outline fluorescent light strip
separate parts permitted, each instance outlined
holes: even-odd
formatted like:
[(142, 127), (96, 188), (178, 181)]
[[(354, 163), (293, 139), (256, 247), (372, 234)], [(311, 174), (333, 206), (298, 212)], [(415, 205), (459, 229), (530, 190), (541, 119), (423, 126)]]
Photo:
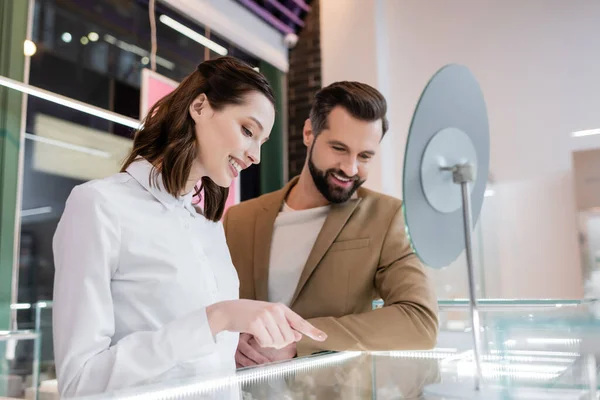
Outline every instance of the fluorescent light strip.
[[(104, 40), (108, 43), (116, 46), (125, 51), (127, 51), (142, 57), (150, 57), (151, 53), (148, 51), (140, 47), (120, 40), (111, 35), (104, 35)], [(176, 67), (174, 63), (159, 56), (156, 56), (156, 63), (168, 69), (172, 70)]]
[(262, 368), (252, 368), (240, 371), (239, 376), (235, 378), (240, 383), (244, 383), (250, 381), (284, 375), (291, 372), (301, 372), (341, 362), (360, 356), (363, 353), (355, 351), (350, 351), (342, 353), (336, 353), (313, 358), (301, 359), (297, 359), (292, 362), (285, 362), (278, 364), (268, 365)]
[(407, 353), (432, 353), (436, 352), (451, 353), (457, 353), (459, 349), (455, 348), (445, 348), (437, 347), (430, 350), (410, 350), (406, 351), (402, 350), (380, 351), (373, 351), (368, 353), (378, 355), (393, 356), (397, 355), (401, 356)]
[(19, 331), (12, 331), (2, 330), (0, 333), (0, 342), (11, 339), (9, 340), (15, 339), (19, 340), (36, 339), (39, 335), (33, 331), (29, 330)]
[(483, 360), (495, 362), (496, 361), (510, 361), (532, 363), (532, 362), (549, 363), (555, 363), (559, 364), (564, 363), (572, 363), (576, 357), (542, 357), (526, 355), (510, 355), (503, 354), (499, 355), (485, 355), (481, 357)]
[(520, 350), (510, 350), (506, 351), (496, 350), (491, 350), (491, 354), (504, 354), (506, 353), (512, 355), (520, 355), (539, 356), (562, 357), (575, 358), (580, 356), (580, 354), (575, 352), (570, 352), (548, 351), (542, 351)]
[(52, 211), (52, 207), (48, 206), (44, 207), (42, 207), (30, 209), (22, 210), (21, 213), (21, 217), (26, 217), (45, 214), (53, 212)]
[(61, 105), (104, 119), (130, 127), (137, 130), (141, 125), (140, 121), (94, 106), (36, 87), (0, 75), (0, 85)]
[(292, 372), (298, 372), (342, 362), (349, 359), (359, 356), (361, 352), (346, 352), (305, 359), (297, 359), (292, 362), (285, 362), (281, 364), (267, 365), (263, 367), (253, 368), (242, 370), (234, 374), (224, 376), (214, 379), (188, 384), (183, 384), (178, 387), (153, 390), (152, 393), (145, 393), (119, 396), (120, 399), (126, 399), (131, 400), (135, 399), (152, 400), (179, 399), (186, 396), (195, 396), (209, 392), (236, 386), (251, 381), (259, 381)]
[(596, 135), (600, 134), (600, 129), (591, 129), (589, 130), (584, 130), (573, 132), (571, 135), (571, 137), (582, 137)]
[(25, 138), (30, 140), (39, 142), (55, 146), (88, 154), (95, 156), (106, 158), (111, 158), (111, 153), (83, 146), (77, 145), (54, 139), (47, 138), (42, 136), (36, 135), (29, 133), (25, 133)]
[(29, 303), (14, 303), (16, 304), (11, 304), (10, 307), (11, 310), (22, 310), (31, 309), (31, 304)]
[[(506, 365), (498, 364), (482, 363), (481, 367), (483, 376), (487, 378), (496, 379), (500, 377), (508, 377), (514, 379), (541, 380), (544, 381), (556, 378), (568, 368), (564, 366), (552, 366), (521, 364), (510, 364)], [(457, 364), (456, 371), (461, 377), (473, 376), (475, 372), (475, 362), (463, 361)]]
[(529, 344), (538, 344), (567, 345), (575, 345), (580, 343), (582, 339), (574, 338), (529, 338), (525, 340)]
[(228, 54), (227, 49), (202, 35), (188, 27), (180, 23), (165, 15), (161, 15), (159, 19), (162, 23), (177, 31), (211, 50), (220, 55), (225, 56)]
[[(579, 354), (577, 353), (545, 352), (527, 351), (503, 351), (493, 350), (490, 352), (494, 355), (482, 355), (480, 360), (487, 361), (514, 361), (531, 363), (532, 362), (540, 362), (547, 363), (551, 362), (556, 363), (572, 363)], [(460, 357), (456, 357), (450, 352), (445, 353), (450, 357), (445, 361), (450, 361), (455, 360), (460, 362), (465, 361), (471, 362), (474, 356), (472, 350), (460, 353)]]
[(431, 350), (400, 351), (386, 351), (372, 352), (370, 353), (376, 356), (384, 356), (394, 358), (409, 358), (432, 359), (443, 359), (454, 356), (458, 353), (458, 349), (454, 348), (435, 348)]
[(32, 303), (15, 303), (11, 304), (10, 308), (14, 310), (21, 310), (35, 308), (52, 308), (52, 304), (49, 304), (48, 302), (40, 301), (42, 302)]

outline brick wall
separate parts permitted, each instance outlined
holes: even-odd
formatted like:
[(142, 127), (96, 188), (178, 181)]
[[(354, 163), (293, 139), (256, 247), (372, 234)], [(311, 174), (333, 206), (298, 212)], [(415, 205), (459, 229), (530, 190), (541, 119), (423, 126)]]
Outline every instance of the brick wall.
[(321, 88), (321, 60), (319, 0), (313, 0), (310, 4), (311, 10), (306, 17), (305, 26), (300, 33), (297, 45), (289, 53), (289, 59), (290, 63), (288, 77), (288, 155), (289, 179), (301, 173), (307, 150), (302, 141), (302, 131), (304, 122), (308, 117), (314, 94)]

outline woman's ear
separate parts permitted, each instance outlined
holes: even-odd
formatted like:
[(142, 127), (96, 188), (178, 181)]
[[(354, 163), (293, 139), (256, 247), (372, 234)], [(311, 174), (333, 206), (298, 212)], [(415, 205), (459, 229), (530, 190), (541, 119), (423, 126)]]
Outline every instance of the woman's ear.
[(190, 105), (189, 109), (189, 113), (192, 119), (197, 123), (201, 117), (202, 113), (206, 111), (207, 105), (208, 103), (206, 95), (202, 93), (194, 99)]

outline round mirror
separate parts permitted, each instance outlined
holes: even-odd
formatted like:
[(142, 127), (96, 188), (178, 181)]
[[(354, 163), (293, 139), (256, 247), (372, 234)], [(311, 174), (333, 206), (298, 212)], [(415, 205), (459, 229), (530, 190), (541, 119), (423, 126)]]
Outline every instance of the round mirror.
[(413, 247), (420, 259), (427, 265), (434, 268), (441, 268), (456, 260), (465, 247), (461, 185), (454, 182), (451, 167), (469, 163), (472, 167), (473, 179), (470, 185), (470, 192), (473, 226), (477, 221), (483, 202), (489, 168), (490, 145), (487, 112), (482, 92), (472, 73), (464, 66), (452, 64), (441, 68), (431, 79), (425, 88), (418, 102), (411, 123), (405, 152), (403, 176), (403, 191), (404, 215), (408, 234)]

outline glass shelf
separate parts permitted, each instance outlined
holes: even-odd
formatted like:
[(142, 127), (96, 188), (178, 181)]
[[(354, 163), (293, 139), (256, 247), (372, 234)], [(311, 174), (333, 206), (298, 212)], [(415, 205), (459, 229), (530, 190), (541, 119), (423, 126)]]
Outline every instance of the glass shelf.
[[(495, 309), (500, 310), (504, 309), (509, 310), (515, 308), (549, 308), (576, 307), (582, 305), (595, 303), (597, 299), (478, 299), (477, 302), (480, 309), (485, 310)], [(445, 300), (438, 300), (438, 305), (440, 310), (469, 308), (469, 299), (447, 299)], [(373, 308), (379, 308), (383, 306), (383, 301), (379, 299), (373, 301)]]

